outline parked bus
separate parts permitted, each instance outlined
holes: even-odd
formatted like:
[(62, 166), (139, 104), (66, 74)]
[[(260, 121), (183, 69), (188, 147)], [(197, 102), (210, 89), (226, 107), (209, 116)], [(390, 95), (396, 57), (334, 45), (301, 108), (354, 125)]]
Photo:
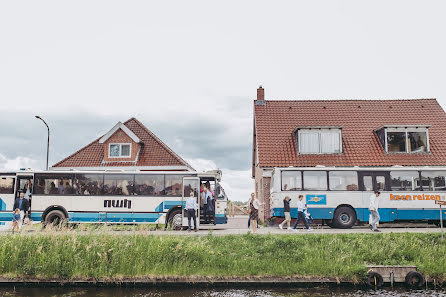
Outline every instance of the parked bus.
[(272, 217), (283, 217), (283, 198), (288, 195), (291, 199), (291, 218), (297, 218), (297, 212), (296, 204), (299, 194), (303, 195), (312, 218), (321, 220), (331, 227), (344, 228), (351, 228), (356, 222), (369, 222), (369, 199), (374, 190), (378, 189), (381, 193), (379, 200), (380, 222), (392, 222), (403, 221), (439, 223), (440, 218), (439, 207), (435, 204), (435, 200), (445, 200), (446, 192), (446, 167), (404, 167), (400, 166), (373, 168), (363, 168), (355, 167), (345, 168), (316, 166), (318, 167), (286, 168), (273, 168), (271, 186), (270, 212)]
[[(12, 210), (14, 201), (23, 190), (28, 180), (33, 186), (30, 200), (31, 208), (30, 217), (32, 221), (40, 221), (45, 224), (58, 223), (65, 220), (74, 223), (149, 223), (161, 225), (169, 224), (175, 229), (180, 229), (187, 226), (187, 218), (182, 210), (185, 203), (185, 198), (189, 197), (190, 191), (194, 192), (200, 209), (200, 186), (204, 183), (211, 187), (214, 194), (215, 211), (211, 220), (210, 224), (227, 224), (226, 210), (228, 198), (220, 184), (221, 176), (221, 170), (203, 173), (191, 172), (140, 172), (116, 171), (112, 172), (90, 171), (24, 171), (4, 173), (0, 173), (0, 223), (10, 222), (12, 218)], [(202, 226), (204, 222), (202, 210), (197, 210), (201, 213), (200, 217)]]

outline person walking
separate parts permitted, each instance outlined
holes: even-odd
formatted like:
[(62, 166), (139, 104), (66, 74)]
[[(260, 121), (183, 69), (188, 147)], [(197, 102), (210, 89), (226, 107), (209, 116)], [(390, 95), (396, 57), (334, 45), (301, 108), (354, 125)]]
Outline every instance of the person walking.
[(291, 200), (289, 196), (286, 196), (283, 201), (284, 205), (284, 213), (285, 219), (279, 224), (279, 228), (282, 229), (283, 229), (283, 224), (286, 223), (288, 227), (286, 228), (289, 230), (291, 230), (290, 224), (291, 225), (290, 207), (290, 202)]
[(19, 224), (21, 219), (20, 214), (20, 210), (17, 208), (16, 208), (13, 214), (12, 225), (12, 232), (14, 233), (15, 228), (16, 229), (18, 233), (19, 229)]
[(302, 220), (308, 232), (313, 230), (309, 227), (304, 214), (304, 211), (306, 207), (303, 202), (303, 195), (299, 195), (297, 203), (298, 213), (297, 219), (293, 227), (293, 231), (298, 233), (297, 226), (299, 224), (300, 220)]
[(186, 206), (185, 206), (187, 214), (188, 220), (188, 231), (191, 232), (191, 219), (193, 219), (194, 223), (194, 231), (196, 232), (198, 231), (197, 227), (196, 214), (196, 210), (198, 209), (198, 205), (195, 198), (193, 190), (190, 191), (190, 195), (187, 199), (186, 202)]
[(15, 200), (13, 208), (14, 210), (18, 208), (20, 211), (20, 215), (19, 228), (20, 228), (27, 213), (29, 208), (29, 201), (23, 197), (26, 195), (22, 192), (20, 192), (19, 196), (20, 197)]
[(372, 195), (371, 193), (369, 205), (369, 209), (371, 213), (372, 218), (369, 226), (373, 232), (381, 232), (377, 227), (378, 222), (379, 224), (380, 217), (378, 211), (380, 192), (376, 189)]
[(260, 204), (254, 193), (252, 193), (251, 196), (251, 198), (249, 202), (250, 223), (251, 226), (254, 234), (257, 233), (257, 225), (258, 213), (260, 205)]

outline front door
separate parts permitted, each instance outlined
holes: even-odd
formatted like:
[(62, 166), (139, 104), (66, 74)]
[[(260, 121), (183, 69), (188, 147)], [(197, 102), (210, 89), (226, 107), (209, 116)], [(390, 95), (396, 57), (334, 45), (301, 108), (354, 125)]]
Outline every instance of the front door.
[[(381, 193), (381, 200), (386, 195), (381, 192), (388, 190), (390, 183), (390, 177), (388, 172), (381, 172), (377, 171), (375, 172), (359, 172), (359, 186), (363, 194), (363, 204), (362, 213), (358, 213), (358, 219), (362, 221), (368, 221), (370, 213), (369, 208), (368, 210), (371, 195), (374, 194), (374, 190), (379, 190)], [(388, 211), (383, 210), (379, 210), (381, 221), (389, 221), (390, 219)]]
[[(200, 182), (199, 178), (193, 177), (184, 177), (183, 180), (182, 203), (182, 226), (187, 228), (188, 224), (187, 212), (185, 208), (187, 198), (189, 198), (191, 192), (193, 193), (197, 204), (198, 208), (196, 211), (197, 224), (197, 228), (199, 228), (200, 214)], [(191, 221), (192, 226), (193, 228), (193, 221)]]

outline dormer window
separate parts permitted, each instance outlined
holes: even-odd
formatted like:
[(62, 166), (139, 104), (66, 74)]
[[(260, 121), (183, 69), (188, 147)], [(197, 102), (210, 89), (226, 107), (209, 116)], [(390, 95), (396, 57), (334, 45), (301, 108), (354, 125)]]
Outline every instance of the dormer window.
[(385, 126), (375, 131), (383, 147), (387, 153), (416, 153), (429, 152), (428, 126)]
[(315, 127), (309, 128), (297, 128), (295, 132), (296, 133), (297, 143), (299, 154), (331, 154), (342, 153), (342, 128), (338, 127)]
[(126, 158), (131, 156), (131, 144), (129, 143), (110, 143), (109, 146), (109, 158)]

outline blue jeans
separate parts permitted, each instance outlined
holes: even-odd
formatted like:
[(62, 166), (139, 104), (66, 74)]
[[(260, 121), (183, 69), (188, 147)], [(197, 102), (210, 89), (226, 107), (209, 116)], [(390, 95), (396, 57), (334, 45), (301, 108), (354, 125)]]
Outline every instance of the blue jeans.
[(303, 220), (304, 226), (305, 224), (306, 229), (309, 229), (309, 227), (307, 223), (306, 219), (303, 213), (304, 212), (298, 211), (298, 216), (296, 221), (293, 227), (293, 229), (296, 229), (298, 224), (301, 221), (299, 220)]
[(378, 229), (377, 228), (376, 224), (379, 222), (380, 218), (378, 211), (372, 210), (371, 211), (372, 219), (371, 223), (373, 231), (374, 230)]

